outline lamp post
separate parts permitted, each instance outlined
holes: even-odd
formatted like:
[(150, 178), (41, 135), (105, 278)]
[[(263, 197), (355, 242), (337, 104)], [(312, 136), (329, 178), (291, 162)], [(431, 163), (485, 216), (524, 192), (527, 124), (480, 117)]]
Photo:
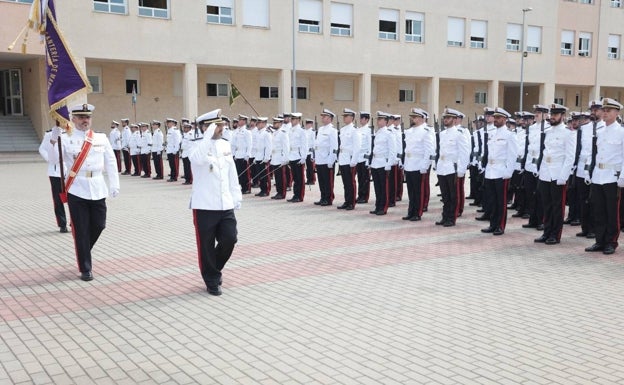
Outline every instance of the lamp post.
[(524, 82), (524, 59), (527, 54), (526, 50), (525, 39), (525, 25), (526, 13), (533, 10), (530, 7), (522, 9), (523, 14), (522, 21), (522, 25), (521, 54), (521, 59), (520, 80), (519, 111), (523, 111)]

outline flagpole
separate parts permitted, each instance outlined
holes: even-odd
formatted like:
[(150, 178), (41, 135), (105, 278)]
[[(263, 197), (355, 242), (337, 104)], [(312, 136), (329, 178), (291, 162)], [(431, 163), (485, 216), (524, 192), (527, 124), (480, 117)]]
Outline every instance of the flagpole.
[[(229, 78), (230, 85), (235, 87), (237, 90), (239, 94), (243, 99), (252, 109), (257, 116), (261, 115), (258, 112), (237, 87), (234, 86), (233, 82)], [(229, 105), (232, 105), (233, 101), (232, 103)], [(231, 90), (230, 91), (231, 93)]]
[(297, 91), (296, 82), (297, 78), (296, 73), (296, 43), (295, 38), (296, 34), (295, 29), (296, 26), (295, 21), (295, 0), (292, 0), (292, 78), (291, 93), (292, 97), (291, 108), (293, 112), (297, 112)]

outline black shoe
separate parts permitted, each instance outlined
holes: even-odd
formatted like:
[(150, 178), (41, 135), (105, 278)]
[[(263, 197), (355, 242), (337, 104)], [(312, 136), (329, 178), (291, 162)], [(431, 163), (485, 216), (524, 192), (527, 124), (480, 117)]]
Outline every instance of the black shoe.
[(319, 201), (314, 202), (314, 205), (320, 205), (324, 202), (321, 200)]
[(384, 210), (380, 210), (375, 213), (377, 215), (386, 215), (386, 212), (382, 211)]
[(277, 194), (272, 197), (271, 198), (271, 199), (280, 200), (285, 198), (284, 196), (280, 194)]
[(544, 229), (544, 225), (542, 224), (538, 225), (536, 228), (536, 230), (541, 231), (545, 230)]
[(357, 199), (356, 203), (360, 203), (360, 204), (364, 203), (368, 203), (368, 201), (364, 199)]
[(402, 220), (411, 220), (412, 218), (412, 216), (406, 216), (402, 217)]
[(128, 175), (131, 173), (127, 171), (125, 171), (120, 174), (122, 175)]
[(207, 290), (209, 294), (214, 296), (218, 296), (222, 295), (222, 291), (220, 286), (211, 286), (207, 288)]
[(296, 197), (294, 197), (290, 199), (289, 198), (288, 202), (297, 203), (302, 202), (302, 200)]
[(168, 182), (176, 182), (177, 180), (178, 179), (173, 179), (171, 178), (166, 181)]
[(440, 220), (435, 222), (435, 225), (443, 225), (445, 222), (445, 220), (443, 219)]
[(193, 183), (189, 181), (186, 181), (181, 184), (183, 185), (190, 185)]
[(519, 212), (512, 214), (511, 216), (516, 218), (521, 217), (519, 218), (523, 217), (524, 214), (523, 214)]
[(550, 238), (545, 235), (543, 235), (538, 238), (534, 239), (534, 242), (537, 243), (544, 243)]
[(450, 227), (455, 226), (455, 222), (451, 221), (446, 221), (441, 225), (444, 227)]
[(478, 209), (477, 208), (476, 212), (481, 213), (485, 212), (484, 211), (484, 209), (482, 208)]
[(133, 173), (133, 174), (130, 175), (132, 176), (139, 176), (141, 175), (137, 173)]
[(570, 218), (566, 218), (563, 222), (564, 225), (568, 225), (570, 224), (572, 220)]
[(583, 231), (575, 234), (577, 235), (575, 236), (580, 237), (585, 237), (589, 234), (588, 233)]
[(603, 254), (608, 255), (613, 254), (615, 251), (615, 247), (611, 244), (609, 244), (604, 247)]
[(330, 206), (333, 204), (330, 202), (326, 201), (322, 201), (320, 205), (323, 206)]
[(528, 219), (530, 218), (530, 214), (526, 213), (525, 212), (522, 216), (523, 219)]
[(560, 243), (560, 241), (555, 238), (551, 237), (547, 238), (544, 243), (547, 245), (552, 245)]
[(470, 204), (469, 202), (469, 206), (479, 206), (479, 203), (475, 202), (471, 202)]
[(264, 197), (268, 196), (268, 194), (261, 192), (257, 193), (256, 192), (255, 196), (260, 197)]
[(152, 176), (150, 175), (144, 174), (146, 175), (142, 175), (141, 178), (149, 178)]
[(157, 176), (152, 178), (154, 180), (161, 180), (164, 178), (161, 176)]
[(491, 233), (496, 236), (502, 235), (504, 234), (504, 230), (503, 229), (499, 227), (500, 228), (497, 228)]
[(586, 252), (592, 252), (601, 251), (605, 250), (605, 246), (601, 244), (596, 243), (586, 248), (585, 249)]
[(493, 233), (496, 229), (490, 226), (489, 226), (486, 228), (481, 229), (481, 232), (484, 233)]
[(586, 238), (591, 239), (597, 238), (596, 237), (595, 233), (591, 232), (588, 232), (586, 236)]
[(378, 212), (376, 210), (373, 210), (369, 211), (369, 214), (375, 214)]
[(354, 206), (353, 205), (349, 205), (344, 209), (347, 211), (349, 211), (354, 210)]
[(421, 219), (421, 217), (419, 216), (413, 216), (411, 219), (410, 217), (410, 221), (420, 221)]
[(68, 230), (66, 226), (62, 226), (61, 228), (60, 226), (60, 233), (68, 233)]
[(480, 221), (489, 221), (490, 219), (490, 218), (484, 215), (478, 217), (476, 217), (475, 220)]
[(251, 190), (246, 190), (248, 191), (242, 191), (242, 194), (246, 195), (247, 194), (251, 194)]
[(389, 203), (388, 207), (394, 207), (397, 205), (394, 203)]
[(349, 205), (346, 203), (343, 204), (337, 207), (337, 209), (346, 209)]
[(523, 223), (522, 228), (537, 228), (538, 226), (538, 225), (531, 223), (527, 223), (529, 224), (524, 224)]
[(83, 281), (89, 281), (93, 280), (93, 276), (91, 272), (92, 271), (87, 271), (89, 272), (85, 272), (81, 273), (80, 279)]
[(579, 226), (581, 225), (581, 221), (578, 219), (574, 219), (576, 220), (572, 220), (570, 223), (571, 226)]

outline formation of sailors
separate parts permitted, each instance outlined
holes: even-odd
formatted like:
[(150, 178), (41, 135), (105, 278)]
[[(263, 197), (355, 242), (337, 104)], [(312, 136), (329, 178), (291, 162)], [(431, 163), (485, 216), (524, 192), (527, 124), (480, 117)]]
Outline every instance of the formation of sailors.
[[(356, 112), (346, 107), (342, 112), (342, 128), (335, 128), (336, 113), (323, 108), (318, 128), (316, 120), (304, 119), (301, 113), (285, 113), (272, 118), (240, 115), (235, 120), (222, 116), (225, 126), (222, 137), (230, 143), (242, 194), (250, 194), (253, 188), (260, 188), (254, 196), (286, 201), (288, 191), (293, 192), (287, 202), (296, 203), (305, 201), (305, 185), (319, 184), (320, 198), (314, 205), (331, 207), (335, 201), (334, 182), (336, 167), (342, 180), (344, 201), (336, 208), (347, 211), (354, 210), (357, 204), (369, 203), (371, 179), (375, 193), (375, 202), (369, 214), (384, 215), (402, 199), (404, 186), (408, 196), (407, 212), (402, 220), (419, 221), (428, 208), (431, 170), (435, 171), (442, 201), (442, 215), (434, 224), (444, 227), (455, 227), (457, 218), (463, 214), (465, 200), (472, 199), (480, 215), (474, 219), (489, 222), (480, 232), (501, 236), (505, 233), (509, 208), (517, 210), (512, 216), (529, 220), (521, 227), (538, 229), (543, 232), (534, 242), (552, 245), (560, 243), (564, 224), (580, 225), (579, 237), (595, 238), (594, 244), (585, 250), (612, 254), (617, 247), (620, 228), (620, 190), (624, 185), (624, 130), (617, 120), (622, 105), (613, 99), (606, 98), (590, 102), (589, 113), (571, 113), (567, 120), (567, 108), (559, 104), (535, 105), (532, 112), (523, 111), (512, 114), (499, 107), (488, 107), (464, 128), (465, 114), (446, 107), (439, 123), (435, 117), (432, 127), (428, 111), (413, 107), (409, 113), (409, 127), (403, 128), (402, 116), (378, 111), (372, 125), (370, 112)], [(184, 184), (193, 184), (192, 172), (188, 155), (195, 142), (204, 136), (189, 119), (182, 119), (182, 132), (176, 119), (166, 118), (166, 132), (161, 131), (161, 122), (130, 124), (127, 118), (112, 122), (109, 138), (117, 159), (118, 171), (122, 174), (163, 180), (162, 153), (166, 153), (170, 171), (168, 182), (177, 182), (180, 156), (184, 165)], [(470, 195), (466, 197), (464, 191), (466, 173), (470, 178)], [(270, 195), (274, 180), (275, 194)], [(565, 220), (566, 204), (570, 208)], [(152, 178), (151, 158), (155, 174)]]

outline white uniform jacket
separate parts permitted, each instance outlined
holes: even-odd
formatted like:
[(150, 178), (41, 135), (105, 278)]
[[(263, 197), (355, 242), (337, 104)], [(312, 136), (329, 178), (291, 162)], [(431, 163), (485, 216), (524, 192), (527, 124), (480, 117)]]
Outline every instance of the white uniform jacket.
[(272, 143), (271, 159), (270, 164), (275, 166), (284, 165), (288, 163), (288, 155), (290, 151), (289, 137), (287, 132), (280, 127), (280, 129), (273, 132)]
[(370, 168), (384, 168), (389, 171), (396, 157), (396, 142), (394, 134), (385, 126), (377, 129), (372, 139), (374, 144), (372, 154), (372, 159), (370, 163)]
[[(111, 190), (119, 190), (120, 186), (116, 160), (114, 153), (106, 134), (102, 133), (93, 133), (92, 146), (85, 160), (68, 192), (73, 195), (84, 199), (93, 200), (98, 200), (106, 198), (108, 194), (108, 190), (104, 175), (104, 170), (108, 176), (109, 186)], [(66, 134), (62, 134), (61, 139), (63, 159), (67, 166), (66, 177), (68, 177), (76, 159), (80, 153), (83, 144), (85, 140), (85, 132), (80, 130), (74, 129), (70, 135)], [(50, 146), (48, 156), (49, 161), (58, 162), (59, 158), (56, 146)]]
[(197, 141), (189, 153), (193, 178), (193, 183), (190, 208), (193, 209), (223, 211), (233, 209), (242, 199), (242, 195), (235, 164), (232, 155), (230, 144), (226, 140), (204, 138), (206, 139)]
[[(48, 164), (47, 171), (48, 176), (56, 177), (60, 177), (60, 164), (58, 160), (58, 156), (54, 159), (51, 159), (49, 156), (50, 151), (54, 150), (58, 154), (58, 143), (53, 145), (50, 143), (51, 135), (51, 131), (47, 131), (45, 134), (39, 147), (39, 152), (42, 157)], [(69, 172), (65, 166), (64, 169), (64, 173), (66, 174)]]
[(160, 128), (158, 128), (154, 130), (152, 137), (152, 146), (151, 148), (152, 152), (160, 153), (163, 151), (164, 145), (164, 136)]
[(485, 179), (511, 179), (515, 167), (518, 154), (518, 144), (514, 133), (508, 130), (506, 126), (502, 126), (488, 132), (488, 138), (487, 145), (488, 157), (485, 169)]
[(269, 162), (271, 158), (272, 144), (272, 134), (268, 132), (265, 128), (257, 131), (257, 140), (255, 143), (255, 152), (253, 156), (256, 162)]
[(357, 162), (359, 163), (363, 162), (367, 162), (371, 151), (372, 136), (371, 132), (371, 128), (368, 126), (363, 126), (356, 129), (356, 131), (360, 136), (360, 149), (357, 155)]
[(316, 131), (312, 128), (306, 128), (305, 131), (308, 146), (307, 155), (314, 155), (314, 146), (316, 135)]
[[(615, 182), (624, 177), (622, 173), (624, 170), (624, 128), (615, 122), (597, 131), (597, 147), (596, 162), (591, 179), (591, 183), (601, 185)], [(591, 155), (587, 161), (588, 166), (591, 162)], [(589, 178), (589, 173), (586, 171), (586, 178)]]
[(113, 150), (121, 150), (122, 146), (121, 133), (117, 127), (116, 127), (112, 129), (111, 130), (109, 134), (109, 141)]
[(140, 137), (138, 129), (137, 131), (131, 133), (131, 135), (129, 141), (129, 149), (130, 155), (139, 155), (140, 153)]
[(129, 151), (129, 142), (132, 135), (132, 133), (131, 129), (127, 126), (122, 129), (121, 135), (121, 139), (122, 149), (127, 149), (125, 150)]
[(182, 136), (178, 128), (176, 127), (172, 127), (167, 130), (167, 139), (166, 150), (167, 154), (173, 154), (177, 153), (180, 149)]
[(353, 124), (348, 124), (340, 129), (339, 135), (340, 137), (340, 144), (338, 160), (339, 165), (349, 165), (354, 168), (357, 163), (361, 149), (361, 136)]
[(421, 125), (408, 128), (404, 131), (405, 137), (405, 152), (404, 171), (419, 171), (422, 173), (426, 173), (431, 163), (431, 159), (430, 155), (435, 151), (435, 146), (434, 137), (431, 136), (425, 123)]
[[(586, 174), (585, 165), (591, 163), (592, 146), (593, 138), (593, 121), (578, 128), (581, 130), (581, 148), (577, 165), (576, 176), (581, 178), (585, 178)], [(605, 122), (602, 120), (596, 123), (596, 129), (597, 131), (605, 127)]]
[(571, 173), (574, 165), (574, 161), (576, 145), (576, 132), (570, 131), (563, 123), (556, 126), (551, 126), (546, 132), (544, 144), (543, 156), (539, 174), (539, 179), (546, 182), (555, 181), (561, 185), (565, 184)]
[(525, 144), (526, 140), (526, 130), (521, 127), (517, 127), (514, 135), (516, 140), (517, 146), (517, 158), (514, 170), (519, 171), (522, 169), (522, 159), (524, 155)]
[(252, 135), (250, 131), (244, 126), (241, 127), (237, 128), (233, 134), (232, 143), (231, 143), (234, 156), (235, 159), (250, 159), (252, 152)]
[[(527, 140), (529, 140), (529, 144), (527, 157), (525, 165), (525, 170), (533, 173), (537, 175), (537, 162), (540, 154), (541, 122), (535, 123), (529, 127), (529, 131), (527, 136)], [(544, 129), (549, 129), (550, 125), (548, 122), (544, 122)]]
[(326, 165), (333, 166), (337, 159), (338, 145), (338, 133), (331, 123), (325, 126), (319, 127), (315, 141), (315, 157), (317, 165)]
[(459, 177), (464, 177), (470, 154), (470, 142), (465, 135), (454, 126), (452, 126), (440, 132), (439, 157), (436, 167), (436, 173), (442, 176), (457, 173)]
[(152, 135), (150, 131), (148, 130), (144, 130), (146, 131), (140, 131), (139, 137), (140, 137), (139, 141), (140, 153), (143, 154), (148, 154), (152, 152)]
[(305, 160), (307, 156), (308, 148), (307, 139), (305, 130), (298, 124), (291, 128), (289, 139), (290, 145), (290, 149), (288, 157), (289, 161), (296, 161)]

